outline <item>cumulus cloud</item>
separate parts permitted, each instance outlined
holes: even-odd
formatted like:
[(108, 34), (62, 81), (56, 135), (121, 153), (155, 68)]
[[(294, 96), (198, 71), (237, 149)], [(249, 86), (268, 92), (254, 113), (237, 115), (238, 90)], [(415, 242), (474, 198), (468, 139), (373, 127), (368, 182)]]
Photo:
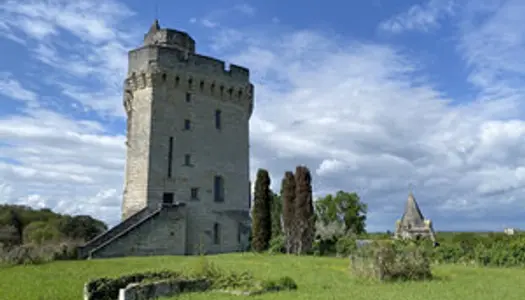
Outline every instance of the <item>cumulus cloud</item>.
[[(314, 191), (316, 196), (341, 190), (357, 191), (369, 206), (369, 230), (392, 230), (395, 219), (401, 215), (409, 184), (414, 184), (414, 191), (425, 215), (433, 219), (437, 229), (499, 229), (503, 226), (521, 226), (516, 212), (525, 207), (521, 196), (525, 191), (525, 124), (519, 115), (521, 88), (517, 81), (522, 74), (518, 18), (503, 19), (506, 6), (475, 11), (466, 5), (457, 52), (468, 65), (469, 75), (464, 86), (478, 91), (468, 101), (460, 103), (448, 97), (425, 77), (425, 64), (402, 50), (384, 44), (345, 39), (310, 30), (288, 31), (275, 25), (257, 30), (230, 28), (222, 21), (210, 33), (208, 53), (250, 68), (256, 90), (256, 105), (251, 121), (251, 174), (253, 179), (257, 168), (268, 168), (272, 176), (272, 188), (278, 192), (282, 174), (300, 164), (308, 165), (314, 176)], [(22, 38), (22, 42), (33, 45), (30, 55), (34, 61), (54, 72), (39, 81), (39, 85), (53, 88), (59, 95), (58, 108), (29, 108), (0, 116), (0, 201), (50, 207), (63, 212), (92, 214), (113, 224), (118, 220), (124, 169), (124, 131), (120, 84), (126, 70), (126, 51), (140, 43), (140, 35), (147, 30), (147, 23), (133, 35), (124, 30), (133, 14), (127, 7), (110, 1), (70, 4), (54, 1), (50, 2), (13, 2), (0, 10), (5, 23), (0, 32), (11, 41), (9, 34)], [(10, 75), (0, 82), (0, 93), (7, 98), (43, 102), (44, 92), (27, 88), (23, 81)], [(48, 26), (37, 32), (12, 25), (20, 18), (47, 22)], [(406, 29), (429, 25), (437, 19), (417, 17), (411, 12), (412, 22), (398, 22)], [(65, 32), (75, 38), (75, 43), (64, 43)], [(499, 28), (510, 33), (504, 38), (495, 36)], [(69, 17), (57, 17), (61, 9)], [(481, 21), (478, 14), (491, 14)], [(494, 45), (499, 37), (505, 42)], [(76, 104), (85, 110), (73, 110)]]
[(455, 0), (430, 0), (423, 4), (416, 4), (412, 6), (407, 10), (392, 17), (380, 23), (379, 28), (380, 30), (396, 34), (408, 31), (426, 31), (439, 27), (442, 20), (454, 13)]

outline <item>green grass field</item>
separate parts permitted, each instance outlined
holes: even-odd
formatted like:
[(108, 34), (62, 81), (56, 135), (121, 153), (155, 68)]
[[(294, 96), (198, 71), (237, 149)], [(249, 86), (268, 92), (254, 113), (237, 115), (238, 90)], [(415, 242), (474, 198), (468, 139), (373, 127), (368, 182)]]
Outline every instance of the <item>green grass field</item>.
[[(207, 257), (223, 269), (250, 270), (259, 278), (274, 278), (287, 275), (293, 278), (298, 284), (298, 290), (293, 292), (281, 292), (249, 297), (249, 299), (334, 299), (371, 300), (390, 299), (409, 300), (413, 299), (444, 300), (473, 299), (477, 300), (524, 299), (525, 293), (522, 287), (525, 280), (525, 269), (502, 269), (456, 266), (434, 266), (434, 274), (439, 278), (428, 282), (382, 283), (363, 282), (352, 277), (348, 270), (348, 259), (321, 257), (290, 257), (282, 255), (275, 256), (247, 254), (230, 254)], [(102, 260), (58, 262), (37, 266), (23, 266), (0, 268), (0, 300), (43, 300), (82, 299), (83, 284), (90, 279), (106, 276), (112, 276), (139, 271), (188, 268), (198, 263), (199, 257), (146, 257)], [(187, 294), (176, 299), (209, 299), (210, 294)], [(244, 296), (237, 296), (222, 294), (214, 294), (212, 299), (237, 299)]]

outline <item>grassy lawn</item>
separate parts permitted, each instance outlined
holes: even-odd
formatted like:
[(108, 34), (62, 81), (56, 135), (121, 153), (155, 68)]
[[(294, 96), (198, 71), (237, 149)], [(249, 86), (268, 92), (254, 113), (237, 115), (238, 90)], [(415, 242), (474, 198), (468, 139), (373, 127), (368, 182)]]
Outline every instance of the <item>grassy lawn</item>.
[[(291, 277), (298, 283), (298, 290), (293, 292), (281, 292), (249, 297), (249, 299), (331, 299), (374, 300), (387, 299), (412, 300), (410, 299), (442, 300), (474, 299), (478, 300), (501, 299), (523, 299), (525, 294), (520, 287), (525, 280), (525, 269), (503, 269), (450, 266), (436, 266), (433, 273), (439, 278), (433, 281), (389, 284), (362, 282), (352, 277), (348, 270), (348, 260), (335, 258), (274, 256), (247, 254), (227, 254), (229, 255), (208, 256), (209, 260), (226, 269), (250, 270), (259, 278), (275, 278), (286, 275)], [(43, 300), (82, 299), (83, 284), (90, 279), (105, 276), (112, 276), (139, 271), (186, 268), (198, 263), (199, 257), (148, 257), (84, 261), (59, 262), (38, 266), (20, 266), (0, 269), (0, 299), (11, 300)], [(210, 294), (186, 294), (176, 299), (209, 299)], [(242, 296), (214, 294), (212, 299), (238, 299)]]

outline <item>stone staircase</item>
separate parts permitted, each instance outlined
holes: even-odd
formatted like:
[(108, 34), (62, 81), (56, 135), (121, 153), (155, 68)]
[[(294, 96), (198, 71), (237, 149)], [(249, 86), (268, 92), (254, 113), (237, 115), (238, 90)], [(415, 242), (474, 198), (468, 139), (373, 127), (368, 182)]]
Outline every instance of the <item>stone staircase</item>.
[(89, 257), (92, 250), (94, 250), (127, 230), (134, 225), (151, 215), (155, 211), (150, 208), (146, 207), (131, 216), (118, 224), (107, 231), (94, 238), (78, 249), (78, 255), (81, 259)]

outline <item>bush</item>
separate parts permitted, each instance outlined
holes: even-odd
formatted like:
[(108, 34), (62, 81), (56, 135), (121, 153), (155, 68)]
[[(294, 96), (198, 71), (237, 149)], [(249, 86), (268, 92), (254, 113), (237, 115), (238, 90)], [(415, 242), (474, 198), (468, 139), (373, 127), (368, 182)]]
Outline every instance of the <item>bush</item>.
[(351, 256), (351, 269), (354, 275), (361, 278), (374, 279), (382, 281), (405, 280), (418, 280), (431, 279), (432, 275), (430, 265), (430, 254), (426, 248), (413, 243), (393, 242), (375, 242), (358, 248)]
[(353, 252), (356, 250), (356, 239), (353, 237), (347, 236), (343, 236), (337, 240), (335, 248), (336, 248), (336, 252), (338, 256), (343, 257), (347, 257)]
[(513, 236), (509, 236), (501, 234), (477, 235), (461, 233), (454, 236), (450, 239), (443, 242), (436, 248), (432, 252), (432, 260), (437, 263), (473, 264), (483, 266), (510, 267), (516, 267), (525, 266), (525, 235), (519, 234)]
[(181, 274), (177, 272), (167, 271), (162, 271), (158, 272), (153, 272), (137, 273), (115, 278), (101, 278), (89, 281), (86, 285), (86, 294), (88, 294), (88, 299), (105, 300), (109, 300), (118, 299), (119, 295), (119, 290), (126, 287), (132, 283), (138, 283), (150, 281), (173, 279), (179, 278)]
[(57, 260), (72, 260), (77, 258), (77, 249), (80, 243), (72, 241), (53, 244), (44, 244), (42, 245), (30, 244), (0, 248), (0, 265), (16, 265), (39, 264), (45, 263)]
[(285, 240), (284, 236), (280, 235), (274, 237), (270, 240), (270, 244), (268, 252), (271, 254), (285, 253), (286, 252), (285, 245)]
[(287, 276), (285, 276), (275, 280), (268, 280), (262, 281), (261, 286), (264, 291), (272, 291), (291, 290), (295, 290), (297, 289), (297, 285), (293, 279)]

